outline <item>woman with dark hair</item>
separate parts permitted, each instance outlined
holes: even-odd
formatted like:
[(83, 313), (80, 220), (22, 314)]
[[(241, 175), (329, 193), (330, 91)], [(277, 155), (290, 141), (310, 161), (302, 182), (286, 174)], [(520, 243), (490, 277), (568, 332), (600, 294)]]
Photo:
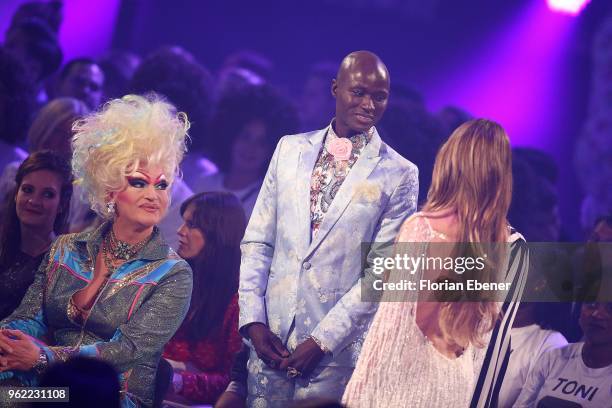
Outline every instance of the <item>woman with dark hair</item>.
[[(57, 98), (46, 104), (35, 116), (27, 133), (27, 145), (30, 153), (42, 150), (50, 150), (69, 161), (72, 153), (71, 146), (72, 132), (71, 125), (78, 119), (88, 113), (87, 107), (79, 100), (71, 98)], [(15, 176), (17, 169), (25, 157), (14, 159), (4, 167), (0, 176), (0, 197), (5, 197), (14, 187)], [(72, 221), (77, 213), (81, 218), (90, 207), (81, 200), (76, 199), (71, 201), (70, 217)], [(78, 190), (73, 194), (78, 197)]]
[(19, 304), (34, 279), (35, 273), (56, 235), (66, 232), (72, 188), (71, 168), (66, 160), (52, 152), (43, 150), (32, 154), (19, 166), (15, 179), (16, 186), (12, 194), (7, 195), (3, 211), (3, 219), (0, 228), (0, 301), (0, 320), (8, 316)]
[(269, 84), (242, 88), (226, 94), (219, 102), (211, 122), (209, 142), (213, 144), (210, 148), (213, 160), (220, 169), (219, 173), (190, 180), (193, 191), (227, 191), (235, 194), (242, 203), (248, 221), (253, 208), (274, 149), (281, 136), (293, 133), (298, 129), (297, 113), (288, 100), (279, 95)]
[(229, 375), (235, 353), (240, 349), (241, 341), (238, 331), (238, 310), (237, 297), (240, 263), (240, 243), (246, 227), (245, 215), (240, 202), (234, 194), (223, 192), (205, 192), (193, 196), (180, 205), (184, 223), (178, 231), (180, 245), (177, 252), (189, 263), (193, 271), (194, 284), (191, 305), (183, 324), (171, 341), (166, 346), (163, 355), (174, 368), (171, 394), (167, 398), (174, 400), (213, 404), (229, 384)]

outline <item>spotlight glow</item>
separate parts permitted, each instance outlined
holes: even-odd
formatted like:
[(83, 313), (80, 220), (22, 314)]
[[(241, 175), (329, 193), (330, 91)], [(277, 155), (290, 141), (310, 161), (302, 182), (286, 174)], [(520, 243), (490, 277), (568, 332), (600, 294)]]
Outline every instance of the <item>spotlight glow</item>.
[(547, 0), (547, 4), (551, 10), (569, 14), (574, 15), (578, 15), (591, 0)]

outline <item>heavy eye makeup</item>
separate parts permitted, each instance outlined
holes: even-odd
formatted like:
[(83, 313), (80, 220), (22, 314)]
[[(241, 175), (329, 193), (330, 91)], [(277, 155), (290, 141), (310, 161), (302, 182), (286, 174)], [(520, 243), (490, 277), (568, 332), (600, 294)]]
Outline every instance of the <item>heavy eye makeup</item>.
[(144, 188), (148, 185), (148, 181), (142, 178), (134, 177), (128, 177), (128, 182), (130, 186), (137, 188)]
[[(128, 177), (128, 181), (129, 185), (135, 188), (144, 188), (149, 185), (149, 182), (143, 178), (135, 177)], [(168, 188), (168, 184), (166, 180), (161, 180), (154, 185), (155, 189), (160, 190), (165, 190)]]
[(167, 181), (163, 180), (162, 180), (155, 184), (155, 188), (158, 190), (165, 190), (168, 188), (168, 184)]

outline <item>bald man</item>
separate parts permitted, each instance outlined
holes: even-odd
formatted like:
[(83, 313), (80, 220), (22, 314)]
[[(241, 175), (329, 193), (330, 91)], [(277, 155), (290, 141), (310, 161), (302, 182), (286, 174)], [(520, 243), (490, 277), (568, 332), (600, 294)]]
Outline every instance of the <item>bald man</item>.
[[(277, 145), (243, 240), (239, 295), (240, 303), (240, 330), (251, 347), (248, 365), (248, 406), (287, 407), (295, 400), (310, 398), (340, 399), (354, 368), (366, 331), (377, 305), (361, 300), (360, 280), (372, 272), (362, 266), (362, 243), (392, 243), (403, 221), (416, 210), (418, 190), (418, 169), (381, 140), (375, 126), (382, 117), (388, 103), (390, 79), (386, 66), (374, 53), (358, 50), (345, 57), (331, 86), (331, 92), (336, 100), (336, 113), (329, 126), (321, 130), (283, 137)], [(374, 250), (368, 246), (370, 258)]]

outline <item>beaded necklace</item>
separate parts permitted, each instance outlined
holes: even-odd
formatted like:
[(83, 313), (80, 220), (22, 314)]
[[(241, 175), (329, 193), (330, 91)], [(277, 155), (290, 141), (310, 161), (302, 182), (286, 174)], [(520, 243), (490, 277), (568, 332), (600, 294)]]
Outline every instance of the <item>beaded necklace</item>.
[(102, 244), (103, 260), (107, 270), (106, 277), (110, 277), (116, 270), (119, 266), (133, 258), (149, 241), (151, 237), (151, 235), (139, 242), (132, 245), (124, 241), (119, 240), (116, 236), (112, 228), (111, 229), (104, 239)]

